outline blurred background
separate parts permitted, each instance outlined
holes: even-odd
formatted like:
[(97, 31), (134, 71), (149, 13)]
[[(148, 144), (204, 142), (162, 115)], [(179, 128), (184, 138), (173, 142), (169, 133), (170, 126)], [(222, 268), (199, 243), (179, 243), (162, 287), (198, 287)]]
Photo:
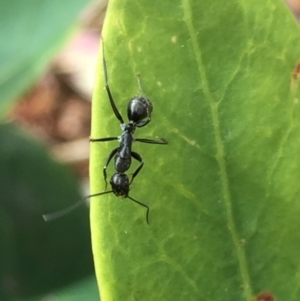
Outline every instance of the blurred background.
[(88, 184), (89, 145), (88, 138), (90, 133), (91, 101), (101, 30), (108, 1), (70, 0), (63, 1), (53, 0), (0, 1), (0, 114), (1, 118), (0, 133), (0, 301), (13, 300), (99, 300), (99, 294), (94, 273), (90, 236), (88, 203), (64, 217), (47, 223), (42, 219), (42, 214), (61, 210), (89, 194)]
[[(94, 273), (90, 237), (88, 204), (62, 218), (47, 223), (43, 221), (42, 214), (61, 210), (89, 194), (88, 170), (91, 103), (101, 31), (108, 0), (61, 0), (1, 0), (0, 6), (0, 118), (0, 301), (13, 300), (41, 300), (45, 301), (78, 300), (100, 300)], [(300, 0), (285, 0), (299, 21), (300, 15)]]

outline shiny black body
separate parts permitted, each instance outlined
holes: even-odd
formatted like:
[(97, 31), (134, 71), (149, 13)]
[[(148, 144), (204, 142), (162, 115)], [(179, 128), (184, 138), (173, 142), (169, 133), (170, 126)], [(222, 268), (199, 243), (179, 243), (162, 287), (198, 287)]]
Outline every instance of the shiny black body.
[[(157, 144), (166, 145), (168, 142), (163, 138), (154, 139), (140, 138), (134, 138), (135, 129), (146, 126), (151, 120), (151, 116), (153, 109), (151, 101), (145, 97), (140, 84), (140, 78), (138, 75), (138, 84), (141, 96), (134, 96), (129, 102), (127, 106), (127, 111), (128, 123), (124, 123), (123, 118), (118, 109), (113, 98), (108, 82), (108, 79), (106, 63), (104, 52), (104, 44), (102, 45), (103, 55), (103, 63), (105, 86), (112, 109), (121, 126), (122, 134), (118, 137), (94, 138), (90, 138), (90, 142), (101, 142), (117, 140), (120, 142), (119, 146), (112, 150), (106, 160), (103, 170), (103, 174), (106, 185), (107, 185), (107, 175), (106, 170), (113, 157), (114, 159), (114, 167), (116, 172), (112, 177), (110, 183), (112, 188), (112, 192), (117, 196), (128, 198), (137, 203), (147, 208), (147, 222), (148, 224), (149, 207), (146, 205), (132, 198), (128, 195), (129, 191), (129, 187), (133, 180), (138, 175), (144, 164), (142, 157), (138, 153), (133, 151), (132, 148), (133, 142), (138, 142), (152, 144)], [(128, 177), (125, 173), (131, 167), (132, 158), (141, 163), (133, 173), (130, 182)]]

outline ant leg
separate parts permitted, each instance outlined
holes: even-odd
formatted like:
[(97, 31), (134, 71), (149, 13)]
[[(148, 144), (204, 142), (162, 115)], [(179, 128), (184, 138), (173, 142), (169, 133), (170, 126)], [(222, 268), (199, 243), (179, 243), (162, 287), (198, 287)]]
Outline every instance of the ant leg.
[(75, 209), (81, 205), (88, 199), (105, 194), (111, 193), (114, 191), (105, 191), (107, 192), (103, 192), (89, 195), (84, 197), (80, 200), (72, 205), (60, 211), (48, 214), (44, 214), (43, 217), (44, 221), (46, 222), (51, 221), (66, 215), (67, 214)]
[(105, 164), (103, 168), (103, 174), (105, 182), (105, 191), (107, 187), (107, 175), (106, 171), (107, 167), (109, 164), (111, 160), (116, 154), (118, 151), (119, 147), (116, 148), (112, 151), (111, 152), (107, 158)]
[(131, 156), (136, 160), (140, 162), (140, 166), (137, 168), (133, 174), (130, 182), (129, 185), (133, 182), (134, 179), (138, 174), (142, 168), (144, 164), (142, 157), (137, 153), (135, 152), (131, 152)]
[(134, 141), (145, 143), (152, 144), (164, 144), (162, 145), (168, 144), (168, 142), (165, 138), (151, 139), (139, 138), (135, 138)]
[(117, 140), (120, 138), (118, 137), (107, 137), (105, 138), (90, 138), (89, 141), (92, 142), (101, 142), (110, 141)]
[(108, 78), (106, 62), (105, 58), (104, 49), (104, 43), (102, 38), (102, 46), (103, 62), (104, 76), (105, 82), (105, 86), (111, 106), (117, 119), (119, 120), (121, 124), (124, 124), (123, 118), (118, 110), (116, 105), (113, 99), (108, 82)]
[(136, 200), (133, 198), (129, 196), (128, 196), (129, 199), (138, 204), (146, 208), (147, 209), (146, 214), (146, 221), (149, 226), (149, 213), (150, 209), (149, 206), (141, 202)]

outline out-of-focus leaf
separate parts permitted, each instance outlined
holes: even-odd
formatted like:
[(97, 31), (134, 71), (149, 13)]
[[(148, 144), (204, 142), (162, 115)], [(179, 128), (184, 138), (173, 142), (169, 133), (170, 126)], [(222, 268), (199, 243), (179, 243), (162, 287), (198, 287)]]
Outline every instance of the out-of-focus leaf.
[(11, 0), (9, 1), (1, 1), (0, 6), (0, 17), (1, 21), (0, 32), (0, 91), (1, 95), (0, 102), (0, 118), (4, 114), (10, 102), (20, 95), (37, 77), (45, 68), (49, 62), (49, 60), (62, 45), (70, 31), (83, 8), (91, 1), (87, 0), (68, 0), (64, 1), (54, 0), (29, 0), (23, 1)]
[(16, 301), (41, 301), (45, 300), (66, 301), (80, 301), (84, 300), (93, 301), (99, 301), (99, 293), (96, 280), (94, 276), (85, 279), (79, 282), (74, 283), (74, 284), (59, 291), (48, 294), (46, 296), (42, 296), (28, 299), (20, 299)]
[(78, 188), (78, 184), (73, 175), (63, 166), (52, 160), (41, 146), (27, 138), (17, 129), (8, 125), (1, 125), (0, 130), (0, 189), (1, 193), (0, 204), (0, 292), (1, 300), (6, 300), (14, 296), (30, 296), (52, 291), (78, 280), (93, 272), (93, 267), (90, 243), (90, 235), (88, 219), (88, 212), (82, 208), (65, 217), (45, 224), (42, 214), (60, 210), (72, 204), (81, 198)]
[(61, 291), (54, 295), (57, 301), (80, 301), (84, 300), (93, 301), (100, 301), (98, 288), (97, 285), (96, 279), (94, 276), (88, 278), (83, 281), (76, 283), (69, 287)]

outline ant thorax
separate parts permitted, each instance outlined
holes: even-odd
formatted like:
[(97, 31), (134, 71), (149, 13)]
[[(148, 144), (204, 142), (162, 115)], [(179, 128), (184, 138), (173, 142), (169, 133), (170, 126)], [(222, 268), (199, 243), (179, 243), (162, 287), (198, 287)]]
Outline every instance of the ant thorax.
[(123, 123), (120, 125), (122, 130), (122, 134), (119, 136), (118, 137), (118, 141), (119, 141), (121, 145), (119, 146), (125, 146), (126, 144), (126, 147), (130, 146), (129, 148), (131, 151), (131, 145), (134, 139), (133, 140), (133, 135), (135, 131), (136, 126), (135, 125), (132, 121), (129, 121), (127, 124)]

